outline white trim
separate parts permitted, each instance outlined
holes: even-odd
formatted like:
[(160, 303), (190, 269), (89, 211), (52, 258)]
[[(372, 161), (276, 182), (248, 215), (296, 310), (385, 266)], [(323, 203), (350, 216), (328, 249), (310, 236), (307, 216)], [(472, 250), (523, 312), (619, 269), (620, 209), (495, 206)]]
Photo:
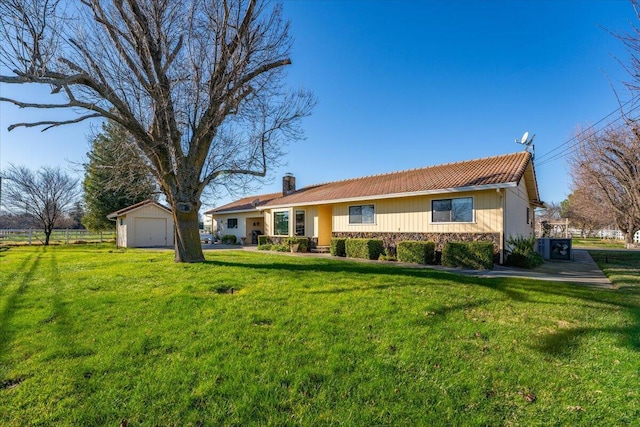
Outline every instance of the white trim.
[[(287, 209), (281, 209), (273, 211), (272, 211), (271, 215), (272, 219), (272, 228), (273, 236), (283, 236), (290, 237), (291, 235), (291, 224), (292, 226), (291, 217), (291, 209), (289, 208)], [(275, 234), (276, 230), (275, 221), (276, 213), (280, 213), (285, 211), (288, 215), (288, 229), (287, 234)]]
[(407, 197), (427, 195), (442, 194), (488, 190), (492, 189), (511, 188), (517, 187), (517, 183), (513, 182), (498, 184), (491, 184), (475, 186), (458, 187), (441, 189), (399, 193), (395, 193), (383, 195), (372, 195), (348, 198), (330, 199), (307, 202), (292, 203), (277, 205), (265, 205), (263, 209), (274, 209), (301, 206), (309, 206), (333, 203), (344, 203), (365, 201)]
[(153, 205), (162, 210), (172, 215), (172, 210), (169, 208), (155, 201), (148, 201), (147, 203), (143, 203), (139, 206), (132, 209), (128, 209), (131, 207), (123, 208), (118, 211), (113, 212), (107, 215), (107, 219), (113, 220), (118, 217), (122, 216), (126, 216), (127, 214), (131, 213), (148, 206)]
[[(430, 200), (430, 204), (429, 225), (441, 225), (464, 224), (476, 224), (476, 204), (474, 194), (469, 196), (459, 197), (453, 197), (438, 199), (434, 198)], [(472, 221), (459, 221), (437, 222), (433, 222), (433, 201), (444, 200), (465, 199), (468, 198), (472, 199)]]

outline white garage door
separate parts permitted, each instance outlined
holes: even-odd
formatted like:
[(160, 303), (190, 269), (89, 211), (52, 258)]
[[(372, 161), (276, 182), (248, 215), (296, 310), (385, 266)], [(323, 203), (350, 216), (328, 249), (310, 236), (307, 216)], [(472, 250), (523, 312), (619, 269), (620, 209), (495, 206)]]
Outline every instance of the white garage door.
[(158, 218), (136, 217), (135, 220), (135, 247), (144, 247), (167, 246), (167, 220), (164, 218)]

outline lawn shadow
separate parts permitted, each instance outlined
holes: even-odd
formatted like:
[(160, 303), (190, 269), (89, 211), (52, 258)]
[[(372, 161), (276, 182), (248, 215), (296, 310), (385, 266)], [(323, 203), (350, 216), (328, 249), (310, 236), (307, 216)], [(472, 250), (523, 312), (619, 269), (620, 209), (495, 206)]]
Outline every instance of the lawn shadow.
[[(291, 272), (334, 273), (348, 273), (366, 275), (380, 275), (401, 276), (424, 279), (426, 278), (444, 281), (452, 281), (463, 284), (475, 284), (478, 279), (474, 277), (468, 276), (458, 275), (454, 273), (444, 272), (424, 266), (408, 267), (398, 265), (366, 263), (355, 261), (329, 260), (325, 260), (311, 264), (272, 262), (274, 263), (233, 262), (217, 260), (206, 260), (205, 264), (225, 267), (270, 270), (279, 270)], [(319, 292), (336, 293), (341, 291), (333, 289)], [(376, 286), (386, 288), (394, 285), (372, 285), (372, 288)]]
[[(430, 269), (426, 266), (408, 267), (397, 265), (368, 263), (328, 259), (320, 261), (312, 264), (275, 262), (271, 263), (261, 263), (241, 261), (235, 262), (216, 260), (205, 261), (210, 265), (219, 266), (288, 271), (295, 272), (335, 272), (365, 275), (372, 274), (379, 275), (402, 276), (412, 278), (429, 279), (449, 285), (453, 283), (479, 286), (497, 291), (507, 299), (521, 303), (534, 304), (560, 304), (543, 297), (550, 295), (581, 301), (586, 308), (608, 310), (617, 308), (629, 313), (633, 319), (632, 324), (627, 326), (604, 328), (595, 327), (564, 330), (559, 333), (549, 333), (541, 338), (542, 342), (536, 349), (547, 354), (558, 357), (565, 357), (580, 346), (581, 339), (592, 334), (602, 332), (618, 336), (620, 345), (640, 352), (640, 289), (636, 286), (628, 286), (618, 289), (604, 289), (567, 283), (551, 282), (529, 279), (485, 278), (470, 276)], [(339, 287), (328, 289), (312, 289), (312, 293), (325, 294), (361, 291), (361, 287), (355, 288)], [(366, 289), (383, 289), (401, 286), (417, 286), (414, 282), (387, 284), (372, 284)], [(469, 308), (466, 303), (458, 307), (449, 307), (442, 309), (446, 312)], [(473, 303), (479, 306), (488, 302)], [(536, 298), (534, 294), (539, 294), (541, 298)]]
[(4, 299), (4, 306), (0, 312), (0, 357), (4, 356), (4, 352), (11, 342), (13, 337), (10, 323), (15, 314), (20, 298), (24, 294), (37, 271), (43, 254), (46, 250), (40, 249), (37, 253), (31, 254), (24, 259), (15, 271), (17, 271), (9, 282), (4, 284), (3, 288), (8, 289), (18, 280), (18, 286), (13, 292)]
[[(599, 333), (605, 333), (618, 336), (620, 345), (640, 352), (640, 289), (636, 286), (629, 286), (623, 289), (605, 289), (594, 287), (587, 287), (569, 283), (563, 283), (524, 279), (517, 282), (501, 279), (490, 279), (486, 281), (478, 281), (477, 285), (497, 290), (515, 301), (524, 302), (531, 304), (559, 304), (549, 301), (544, 298), (538, 299), (530, 294), (538, 294), (542, 297), (551, 295), (581, 301), (581, 306), (604, 311), (619, 309), (629, 314), (633, 319), (630, 325), (615, 327), (589, 327), (568, 329), (557, 332), (551, 332), (541, 337), (542, 343), (534, 348), (547, 354), (558, 357), (568, 356), (581, 346), (580, 338)], [(522, 298), (522, 292), (518, 291), (513, 287), (521, 287), (529, 293)]]

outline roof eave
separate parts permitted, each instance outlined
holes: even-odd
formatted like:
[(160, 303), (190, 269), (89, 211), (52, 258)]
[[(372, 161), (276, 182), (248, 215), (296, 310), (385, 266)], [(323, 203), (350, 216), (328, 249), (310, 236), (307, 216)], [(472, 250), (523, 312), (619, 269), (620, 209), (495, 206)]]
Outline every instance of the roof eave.
[(492, 184), (449, 188), (409, 192), (386, 194), (381, 194), (355, 197), (334, 199), (329, 199), (307, 202), (302, 202), (264, 206), (264, 209), (275, 209), (296, 206), (308, 206), (335, 203), (343, 203), (385, 199), (430, 195), (439, 194), (446, 194), (463, 192), (487, 190), (506, 188), (513, 188), (518, 186), (517, 182), (510, 182), (506, 183)]
[(208, 211), (203, 214), (208, 215), (227, 214), (240, 213), (255, 213), (261, 211), (265, 209), (241, 209), (237, 210), (229, 209), (231, 210), (217, 211)]

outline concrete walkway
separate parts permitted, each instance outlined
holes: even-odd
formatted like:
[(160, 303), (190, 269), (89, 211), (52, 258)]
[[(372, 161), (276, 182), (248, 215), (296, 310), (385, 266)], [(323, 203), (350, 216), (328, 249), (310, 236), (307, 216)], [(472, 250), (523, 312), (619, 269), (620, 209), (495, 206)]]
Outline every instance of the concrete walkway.
[(548, 260), (539, 267), (532, 269), (525, 269), (498, 265), (494, 265), (494, 270), (466, 270), (436, 266), (437, 269), (449, 271), (460, 274), (470, 275), (478, 277), (514, 277), (550, 281), (567, 282), (598, 287), (613, 288), (611, 282), (603, 273), (587, 251), (583, 249), (574, 249), (574, 261), (558, 261)]
[[(417, 268), (426, 268), (471, 276), (488, 278), (497, 277), (509, 277), (574, 283), (589, 286), (608, 288), (613, 288), (610, 281), (599, 268), (586, 249), (573, 249), (574, 261), (556, 261), (548, 260), (542, 265), (534, 269), (525, 269), (495, 264), (493, 270), (474, 270), (430, 265), (426, 266), (387, 261), (374, 261), (351, 258), (333, 257), (327, 254), (303, 253), (297, 253), (293, 254), (284, 252), (279, 254), (295, 256), (317, 257), (332, 258), (337, 260), (380, 263), (382, 262), (397, 266)], [(253, 251), (257, 250), (257, 246), (222, 245), (218, 244), (215, 245), (203, 245), (204, 250), (240, 250)]]

